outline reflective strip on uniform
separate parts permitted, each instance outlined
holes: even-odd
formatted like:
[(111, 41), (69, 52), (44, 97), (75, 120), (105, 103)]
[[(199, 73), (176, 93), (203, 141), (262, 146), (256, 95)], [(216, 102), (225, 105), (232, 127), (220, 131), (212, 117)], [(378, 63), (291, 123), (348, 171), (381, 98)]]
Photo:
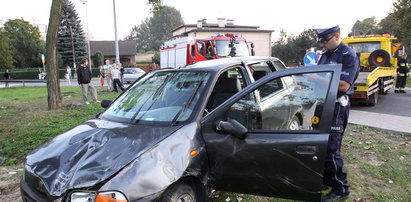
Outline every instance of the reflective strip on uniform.
[(406, 64), (405, 63), (401, 63), (400, 66), (406, 66)]
[(405, 76), (405, 73), (400, 73), (399, 76)]

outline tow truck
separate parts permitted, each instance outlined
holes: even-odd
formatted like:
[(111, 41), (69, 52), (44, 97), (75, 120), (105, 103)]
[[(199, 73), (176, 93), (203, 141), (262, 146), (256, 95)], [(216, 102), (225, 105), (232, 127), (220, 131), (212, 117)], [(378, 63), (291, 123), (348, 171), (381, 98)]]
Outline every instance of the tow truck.
[(168, 41), (164, 42), (164, 43), (160, 50), (160, 68), (178, 68), (183, 66), (201, 61), (223, 58), (229, 57), (230, 52), (234, 47), (236, 50), (235, 56), (238, 57), (254, 55), (254, 47), (253, 43), (248, 44), (245, 38), (233, 33), (226, 33), (225, 35), (218, 33), (218, 35), (207, 38), (179, 37), (175, 37)]
[(377, 103), (379, 94), (383, 95), (387, 94), (389, 90), (395, 87), (395, 79), (397, 63), (397, 59), (394, 56), (403, 44), (394, 42), (397, 38), (387, 34), (381, 35), (371, 35), (351, 36), (344, 39), (343, 42), (350, 47), (357, 53), (359, 60), (360, 71), (357, 79), (354, 84), (354, 92), (350, 99), (355, 103), (364, 103), (370, 106), (375, 106)]

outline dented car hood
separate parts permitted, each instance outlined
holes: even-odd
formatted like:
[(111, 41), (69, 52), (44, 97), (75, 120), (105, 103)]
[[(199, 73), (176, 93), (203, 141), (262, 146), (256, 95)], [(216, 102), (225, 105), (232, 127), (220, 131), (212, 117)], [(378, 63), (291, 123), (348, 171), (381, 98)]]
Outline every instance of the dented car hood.
[(99, 183), (105, 181), (135, 159), (182, 126), (163, 126), (133, 125), (113, 122), (104, 120), (94, 119), (76, 127), (60, 135), (36, 149), (27, 156), (26, 163), (26, 171), (39, 178), (39, 184), (53, 196), (60, 196), (70, 189), (94, 186)]

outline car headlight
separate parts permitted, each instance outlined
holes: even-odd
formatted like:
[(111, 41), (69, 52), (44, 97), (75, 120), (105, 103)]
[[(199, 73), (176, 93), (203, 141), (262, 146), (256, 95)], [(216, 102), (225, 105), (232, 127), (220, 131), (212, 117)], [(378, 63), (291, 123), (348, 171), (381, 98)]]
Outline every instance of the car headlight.
[(114, 191), (108, 191), (106, 192), (73, 192), (70, 197), (70, 201), (73, 202), (127, 202), (126, 198), (122, 193)]

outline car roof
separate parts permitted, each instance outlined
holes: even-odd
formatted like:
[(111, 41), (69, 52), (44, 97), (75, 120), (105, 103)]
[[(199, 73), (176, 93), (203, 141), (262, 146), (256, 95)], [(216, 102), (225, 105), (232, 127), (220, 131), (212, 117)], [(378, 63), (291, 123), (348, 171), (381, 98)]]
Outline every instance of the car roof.
[(248, 64), (251, 63), (255, 62), (271, 60), (274, 61), (279, 61), (279, 59), (274, 57), (256, 56), (248, 56), (246, 57), (234, 57), (218, 59), (203, 61), (198, 62), (190, 65), (187, 65), (181, 68), (179, 68), (179, 70), (183, 69), (190, 70), (195, 70), (206, 71), (217, 72), (227, 67), (237, 65), (244, 63)]

